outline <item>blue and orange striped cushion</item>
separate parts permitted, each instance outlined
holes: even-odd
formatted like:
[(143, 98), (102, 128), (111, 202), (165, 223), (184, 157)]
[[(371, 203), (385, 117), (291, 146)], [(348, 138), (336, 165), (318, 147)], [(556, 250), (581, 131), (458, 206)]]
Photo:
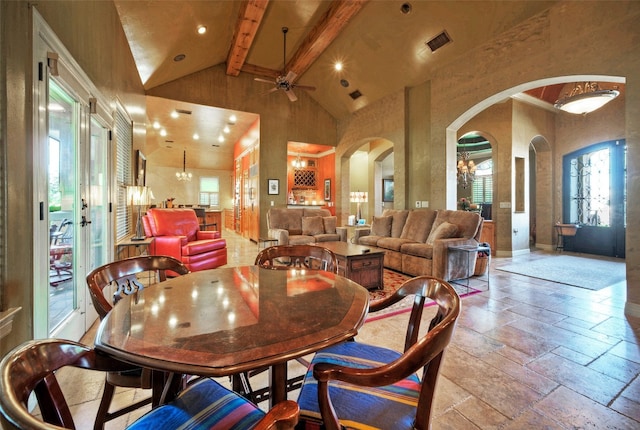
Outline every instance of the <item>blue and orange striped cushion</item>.
[(186, 388), (174, 401), (156, 408), (144, 415), (138, 420), (128, 427), (129, 430), (154, 429), (212, 429), (229, 430), (250, 429), (266, 414), (254, 404), (210, 379), (203, 379)]
[[(374, 429), (411, 429), (415, 417), (420, 387), (420, 379), (415, 374), (395, 384), (382, 387), (361, 387), (338, 381), (330, 381), (329, 388), (331, 400), (342, 425), (349, 429), (369, 430)], [(318, 424), (321, 420), (317, 397), (317, 383), (312, 373), (313, 364), (322, 363), (332, 363), (357, 368), (369, 368), (381, 366), (398, 358), (401, 354), (393, 350), (355, 342), (345, 342), (317, 352), (305, 377), (298, 400), (300, 407), (301, 422), (305, 422), (305, 429), (320, 428)]]

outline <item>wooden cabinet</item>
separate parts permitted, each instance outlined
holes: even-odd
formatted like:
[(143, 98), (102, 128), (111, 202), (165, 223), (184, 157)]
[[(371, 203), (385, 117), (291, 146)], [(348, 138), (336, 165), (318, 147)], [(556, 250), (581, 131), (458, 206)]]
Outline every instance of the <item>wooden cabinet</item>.
[(227, 229), (231, 230), (235, 230), (234, 215), (234, 210), (232, 209), (224, 209), (223, 213), (224, 215), (224, 227)]
[(221, 231), (222, 223), (222, 218), (221, 211), (205, 211), (205, 230), (212, 231)]
[(352, 256), (336, 255), (338, 262), (338, 274), (354, 281), (368, 289), (382, 289), (383, 275), (383, 264), (384, 253), (377, 253), (365, 254)]
[(484, 220), (481, 234), (480, 238), (480, 242), (484, 242), (489, 243), (491, 250), (492, 257), (496, 255), (495, 225), (492, 220)]

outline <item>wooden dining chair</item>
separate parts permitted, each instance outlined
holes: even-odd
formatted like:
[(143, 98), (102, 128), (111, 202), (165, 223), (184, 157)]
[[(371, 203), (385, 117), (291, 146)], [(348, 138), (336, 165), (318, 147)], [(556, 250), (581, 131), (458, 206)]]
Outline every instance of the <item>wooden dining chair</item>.
[[(29, 341), (17, 347), (4, 357), (0, 364), (0, 416), (3, 429), (73, 429), (77, 427), (64, 394), (70, 395), (79, 388), (71, 382), (66, 385), (59, 383), (56, 374), (60, 369), (67, 367), (112, 373), (133, 370), (132, 366), (100, 353), (89, 347), (73, 341), (53, 339)], [(179, 427), (218, 429), (293, 429), (297, 422), (299, 409), (294, 401), (282, 402), (266, 413), (252, 403), (210, 379), (204, 378), (189, 386), (172, 402), (153, 409), (130, 425), (128, 429), (175, 429)], [(31, 415), (29, 404), (33, 392), (41, 415)], [(70, 382), (75, 378), (67, 378)]]
[(333, 252), (319, 245), (276, 245), (264, 249), (259, 252), (255, 260), (255, 264), (264, 268), (275, 269), (280, 269), (303, 268), (321, 270), (337, 273), (338, 269), (338, 264), (336, 256)]
[[(183, 263), (173, 257), (165, 256), (138, 256), (102, 265), (90, 272), (86, 278), (92, 302), (100, 318), (103, 319), (121, 297), (135, 292), (144, 288), (144, 284), (139, 280), (137, 275), (148, 272), (155, 277), (154, 281), (161, 282), (167, 280), (167, 273), (182, 275), (190, 272)], [(139, 401), (122, 409), (112, 412), (108, 412), (116, 387), (142, 388), (147, 389), (151, 388), (151, 370), (138, 368), (131, 371), (123, 372), (107, 372), (106, 377), (104, 391), (96, 418), (94, 429), (100, 429), (104, 428), (104, 423), (148, 404), (152, 401), (151, 397)]]
[[(453, 287), (447, 282), (428, 276), (420, 276), (406, 281), (394, 294), (370, 304), (370, 312), (376, 312), (411, 295), (414, 299), (405, 339), (404, 351), (400, 352), (356, 341), (344, 342), (322, 350), (316, 354), (306, 375), (298, 399), (301, 410), (299, 429), (318, 429), (323, 423), (326, 430), (338, 430), (342, 425), (347, 428), (359, 428), (410, 429), (425, 430), (430, 428), (431, 411), (437, 378), (444, 351), (451, 339), (461, 306), (460, 299)], [(419, 337), (420, 325), (426, 299), (434, 300), (437, 311), (427, 333)], [(422, 368), (423, 372), (420, 378), (417, 373)]]
[[(255, 260), (255, 265), (268, 269), (281, 270), (286, 270), (298, 268), (321, 270), (337, 273), (338, 265), (336, 255), (331, 251), (320, 246), (312, 245), (276, 245), (264, 249), (259, 252)], [(249, 379), (269, 369), (259, 368), (236, 376), (234, 388), (255, 402), (266, 400), (266, 396), (269, 391), (269, 386), (254, 390)], [(304, 376), (298, 376), (287, 380), (287, 392), (300, 388)], [(307, 368), (310, 363), (300, 356), (295, 360)]]

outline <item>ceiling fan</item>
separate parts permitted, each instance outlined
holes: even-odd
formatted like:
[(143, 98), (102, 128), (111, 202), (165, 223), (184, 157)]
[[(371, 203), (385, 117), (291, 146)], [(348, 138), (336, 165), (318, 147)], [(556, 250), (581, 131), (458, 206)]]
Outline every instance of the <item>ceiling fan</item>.
[(284, 71), (286, 67), (286, 36), (288, 31), (288, 27), (282, 27), (284, 43), (283, 58), (283, 74), (280, 74), (274, 81), (260, 78), (254, 78), (255, 81), (273, 84), (275, 83), (275, 87), (268, 91), (267, 94), (279, 90), (283, 90), (291, 102), (295, 102), (298, 98), (293, 91), (294, 88), (299, 88), (311, 91), (315, 90), (315, 87), (311, 86), (298, 85), (293, 82), (297, 75), (294, 71), (289, 71), (285, 76)]

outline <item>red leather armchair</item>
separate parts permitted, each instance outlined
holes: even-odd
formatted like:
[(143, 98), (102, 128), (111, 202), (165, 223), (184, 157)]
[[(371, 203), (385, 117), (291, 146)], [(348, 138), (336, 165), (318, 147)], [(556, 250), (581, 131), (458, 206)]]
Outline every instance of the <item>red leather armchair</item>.
[(168, 255), (180, 260), (191, 272), (215, 268), (227, 264), (227, 257), (226, 240), (222, 238), (219, 231), (200, 231), (200, 226), (194, 210), (189, 208), (165, 209), (151, 208), (143, 218), (145, 233), (147, 237), (155, 237), (148, 249), (151, 255)]

